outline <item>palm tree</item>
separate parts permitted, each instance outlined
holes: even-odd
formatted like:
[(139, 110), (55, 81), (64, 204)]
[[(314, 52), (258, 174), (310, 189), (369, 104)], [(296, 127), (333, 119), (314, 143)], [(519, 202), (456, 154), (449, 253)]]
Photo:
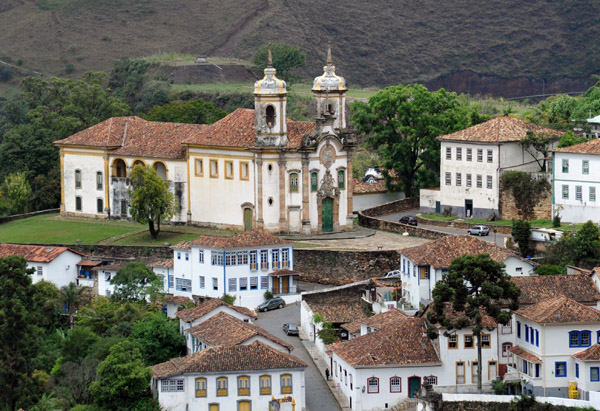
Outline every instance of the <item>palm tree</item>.
[(80, 306), (81, 306), (88, 302), (90, 293), (88, 291), (89, 287), (78, 287), (74, 282), (70, 282), (67, 286), (63, 286), (60, 288), (60, 292), (66, 305), (66, 315), (68, 315), (70, 328), (73, 329), (75, 315)]

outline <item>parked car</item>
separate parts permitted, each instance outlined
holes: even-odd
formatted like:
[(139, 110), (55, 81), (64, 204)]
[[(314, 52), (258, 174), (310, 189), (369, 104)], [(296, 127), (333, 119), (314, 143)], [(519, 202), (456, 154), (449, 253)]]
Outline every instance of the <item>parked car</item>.
[(273, 298), (268, 300), (264, 302), (257, 307), (258, 311), (262, 311), (265, 312), (274, 309), (278, 308), (282, 308), (285, 306), (285, 302), (283, 298), (279, 297), (275, 297)]
[(288, 335), (294, 335), (298, 336), (299, 335), (299, 331), (297, 325), (292, 323), (287, 323), (283, 324), (283, 331)]
[(384, 278), (397, 277), (401, 275), (401, 271), (399, 270), (393, 270), (391, 271), (390, 271), (386, 274), (385, 274)]
[(418, 225), (417, 222), (416, 218), (413, 216), (402, 216), (399, 221), (400, 223), (409, 225), (416, 226)]
[(490, 230), (488, 226), (482, 225), (476, 225), (468, 229), (468, 234), (471, 235), (487, 236), (488, 235)]

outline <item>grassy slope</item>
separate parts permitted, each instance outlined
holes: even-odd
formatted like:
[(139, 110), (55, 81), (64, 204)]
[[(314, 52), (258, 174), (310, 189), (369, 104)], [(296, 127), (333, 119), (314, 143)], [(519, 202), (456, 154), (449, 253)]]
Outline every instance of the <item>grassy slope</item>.
[(3, 0), (0, 4), (0, 59), (23, 60), (23, 67), (62, 75), (67, 64), (74, 63), (76, 76), (87, 70), (109, 70), (114, 60), (123, 56), (137, 57), (171, 51), (248, 59), (262, 42), (276, 41), (297, 45), (307, 53), (306, 77), (311, 77), (319, 73), (324, 62), (327, 41), (331, 39), (335, 63), (351, 83), (387, 85), (401, 82), (426, 81), (447, 73), (462, 70), (503, 77), (538, 76), (549, 78), (565, 76), (580, 77), (596, 71), (600, 45), (596, 28), (600, 22), (600, 6), (599, 2), (494, 0), (484, 2), (423, 0), (416, 5), (405, 0), (349, 1), (324, 4), (315, 0), (270, 0), (264, 9), (265, 0), (247, 0), (242, 3), (236, 0), (209, 1), (171, 0)]

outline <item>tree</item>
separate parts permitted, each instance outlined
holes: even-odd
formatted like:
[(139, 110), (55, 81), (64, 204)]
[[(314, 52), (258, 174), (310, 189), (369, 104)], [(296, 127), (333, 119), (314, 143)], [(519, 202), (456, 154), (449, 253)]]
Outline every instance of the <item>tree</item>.
[(526, 220), (532, 219), (534, 215), (535, 205), (539, 202), (541, 198), (545, 198), (551, 191), (551, 183), (545, 178), (537, 178), (530, 173), (519, 171), (506, 171), (502, 174), (500, 184), (502, 191), (510, 191), (514, 199), (515, 206), (520, 217)]
[(211, 124), (226, 116), (227, 112), (221, 109), (215, 107), (212, 103), (206, 102), (200, 99), (186, 101), (178, 100), (172, 101), (165, 105), (153, 107), (144, 118), (149, 121), (156, 121), (182, 123), (203, 124)]
[(30, 184), (27, 180), (25, 172), (10, 173), (4, 180), (3, 191), (5, 192), (11, 214), (16, 214), (27, 213), (30, 209), (30, 205), (32, 197), (32, 192)]
[(90, 386), (90, 390), (95, 401), (100, 405), (113, 410), (131, 409), (131, 405), (137, 402), (140, 398), (149, 396), (149, 385), (152, 374), (151, 370), (144, 364), (139, 347), (133, 342), (126, 340), (112, 347), (106, 359), (99, 364), (97, 373), (98, 377)]
[(129, 193), (131, 199), (130, 210), (133, 219), (139, 223), (149, 225), (149, 229), (152, 239), (157, 239), (160, 229), (161, 220), (167, 220), (173, 217), (175, 213), (175, 203), (173, 194), (169, 190), (169, 183), (158, 177), (154, 169), (138, 164), (134, 168), (130, 176), (132, 185), (132, 189)]
[(535, 160), (540, 168), (540, 171), (546, 172), (546, 158), (548, 158), (553, 144), (558, 138), (557, 136), (553, 134), (541, 133), (537, 134), (531, 131), (527, 131), (526, 138), (522, 139), (519, 143)]
[(511, 233), (512, 237), (517, 244), (522, 257), (526, 257), (530, 256), (532, 251), (530, 246), (531, 228), (529, 222), (521, 219), (517, 219), (512, 221), (512, 231)]
[(170, 319), (163, 312), (156, 312), (152, 316), (136, 322), (130, 337), (140, 348), (143, 357), (147, 365), (152, 365), (170, 360), (171, 358), (178, 357), (185, 354), (185, 338), (179, 331), (178, 323)]
[(600, 233), (598, 226), (591, 221), (587, 221), (577, 233), (575, 239), (575, 246), (574, 251), (577, 264), (584, 263), (590, 263), (594, 264), (597, 263), (600, 256), (600, 243), (599, 239)]
[(3, 393), (0, 397), (0, 406), (5, 407), (11, 410), (16, 410), (19, 402), (27, 400), (31, 397), (33, 385), (31, 361), (36, 355), (38, 329), (34, 326), (35, 320), (34, 290), (31, 281), (30, 275), (33, 274), (33, 269), (27, 268), (27, 261), (21, 257), (11, 256), (4, 258), (0, 258), (0, 319), (0, 385)]
[[(482, 375), (481, 334), (483, 327), (483, 316), (486, 315), (492, 318), (496, 323), (506, 325), (511, 321), (513, 311), (518, 309), (518, 298), (521, 290), (511, 280), (509, 275), (505, 273), (503, 264), (493, 260), (488, 254), (470, 255), (466, 254), (453, 260), (448, 271), (436, 285), (432, 293), (434, 301), (432, 311), (428, 313), (427, 320), (433, 324), (439, 324), (449, 332), (453, 330), (468, 328), (472, 330), (477, 342), (478, 368), (478, 378), (477, 385), (480, 392), (482, 387)], [(445, 306), (451, 302), (453, 312), (460, 316), (446, 315)], [(434, 328), (429, 328), (428, 333), (430, 337), (435, 337)]]
[(286, 80), (290, 80), (290, 70), (297, 67), (304, 67), (305, 63), (305, 53), (300, 50), (299, 48), (283, 44), (277, 44), (267, 45), (265, 44), (260, 47), (253, 57), (253, 63), (262, 71), (266, 68), (268, 61), (268, 52), (270, 47), (272, 55), (272, 64), (274, 68), (276, 68), (279, 77)]
[(141, 262), (129, 262), (127, 265), (119, 270), (111, 281), (111, 284), (115, 286), (113, 296), (114, 300), (127, 301), (135, 301), (144, 300), (148, 297), (153, 297), (162, 290), (162, 282), (154, 272)]
[(89, 287), (78, 287), (74, 282), (70, 282), (67, 286), (63, 286), (59, 289), (66, 307), (66, 315), (68, 316), (70, 329), (73, 329), (74, 325), (74, 320), (75, 314), (80, 307), (85, 304), (91, 299), (91, 295)]
[(409, 197), (418, 194), (419, 187), (436, 184), (439, 178), (440, 144), (436, 137), (459, 130), (471, 125), (471, 120), (478, 117), (469, 115), (469, 109), (458, 101), (455, 93), (450, 93), (442, 89), (431, 93), (423, 85), (398, 85), (389, 87), (376, 93), (367, 103), (357, 101), (353, 103), (351, 119), (358, 132), (367, 136), (366, 144), (378, 152), (387, 186), (392, 191), (402, 190)]

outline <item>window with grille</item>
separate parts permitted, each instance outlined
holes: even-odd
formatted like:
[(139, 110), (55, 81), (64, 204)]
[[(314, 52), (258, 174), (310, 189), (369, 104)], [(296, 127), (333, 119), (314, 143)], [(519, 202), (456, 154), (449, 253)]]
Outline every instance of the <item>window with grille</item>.
[(260, 395), (271, 395), (271, 377), (269, 376), (261, 376), (260, 379)]
[(279, 249), (273, 249), (272, 252), (272, 268), (274, 269), (279, 268)]
[(285, 374), (281, 375), (281, 393), (284, 394), (291, 394), (292, 392), (292, 375), (290, 374)]
[(436, 376), (430, 375), (432, 376), (427, 376), (423, 377), (423, 383), (426, 385), (437, 385), (437, 376)]
[(562, 185), (562, 198), (564, 199), (568, 199), (569, 197), (569, 190), (568, 185)]
[(199, 254), (199, 263), (204, 263), (204, 250), (198, 250)]
[(466, 174), (466, 185), (467, 187), (471, 187), (472, 185), (472, 175), (470, 174)]
[(241, 376), (239, 377), (238, 378), (238, 395), (241, 396), (249, 396), (250, 394), (250, 381), (249, 377), (245, 376)]
[(451, 160), (452, 156), (452, 151), (451, 147), (447, 147), (446, 150), (446, 160)]
[(290, 192), (298, 192), (299, 186), (299, 180), (298, 173), (291, 173), (290, 176)]
[(591, 202), (595, 202), (596, 200), (596, 188), (594, 187), (589, 187), (589, 201)]
[(43, 274), (43, 266), (37, 266), (36, 271), (37, 269), (37, 274), (38, 276), (42, 276)]
[(75, 187), (76, 189), (80, 189), (82, 184), (81, 174), (81, 170), (75, 170)]
[(481, 334), (481, 347), (484, 348), (490, 348), (491, 346), (491, 339), (490, 334)]
[(258, 277), (250, 277), (250, 289), (253, 290), (257, 290), (258, 288)]
[(482, 149), (478, 149), (477, 152), (477, 160), (478, 162), (482, 162), (483, 160), (483, 151)]
[(472, 150), (471, 148), (467, 148), (466, 151), (466, 160), (468, 161), (472, 161)]
[(367, 392), (370, 393), (378, 393), (379, 391), (379, 379), (376, 377), (372, 377), (367, 379)]
[(269, 281), (268, 280), (268, 276), (261, 276), (261, 289), (268, 289), (268, 285)]
[(204, 276), (200, 276), (199, 279), (200, 284), (200, 288), (203, 289), (205, 288), (205, 278)]
[(203, 397), (207, 397), (207, 382), (206, 378), (196, 378), (195, 381), (195, 396), (198, 398)]
[(191, 292), (192, 290), (192, 285), (191, 280), (180, 278), (176, 278), (176, 290), (186, 292)]
[(223, 253), (216, 251), (211, 251), (211, 263), (212, 265), (223, 266), (224, 262), (224, 258)]
[(237, 264), (240, 265), (244, 265), (248, 264), (248, 252), (246, 251), (241, 251), (237, 253)]
[(474, 338), (472, 334), (467, 334), (469, 335), (464, 335), (464, 347), (467, 348), (473, 348), (474, 346)]
[(454, 349), (458, 348), (457, 339), (457, 335), (455, 334), (448, 336), (448, 348), (450, 349)]
[(491, 150), (487, 150), (487, 161), (488, 163), (492, 163), (493, 161), (493, 151)]
[(569, 169), (569, 160), (567, 159), (563, 159), (562, 162), (562, 172), (564, 173), (568, 173)]
[(461, 186), (462, 182), (462, 174), (460, 173), (456, 173), (456, 186)]
[(456, 160), (461, 161), (462, 159), (462, 148), (458, 147), (456, 149)]
[(401, 392), (401, 378), (396, 376), (390, 378), (390, 392)]
[(250, 259), (250, 269), (253, 270), (257, 270), (257, 251), (251, 251), (249, 255)]
[(183, 392), (184, 390), (184, 380), (182, 379), (165, 379), (161, 380), (161, 391), (164, 392)]
[(589, 161), (587, 160), (583, 160), (582, 163), (582, 173), (585, 174), (589, 174)]
[(451, 174), (450, 172), (446, 172), (445, 175), (445, 184), (447, 185), (451, 185)]
[(236, 291), (236, 288), (237, 282), (235, 278), (230, 278), (228, 281), (228, 287), (229, 291)]
[(217, 379), (217, 396), (227, 396), (228, 394), (228, 381), (226, 377), (220, 377), (218, 378)]

